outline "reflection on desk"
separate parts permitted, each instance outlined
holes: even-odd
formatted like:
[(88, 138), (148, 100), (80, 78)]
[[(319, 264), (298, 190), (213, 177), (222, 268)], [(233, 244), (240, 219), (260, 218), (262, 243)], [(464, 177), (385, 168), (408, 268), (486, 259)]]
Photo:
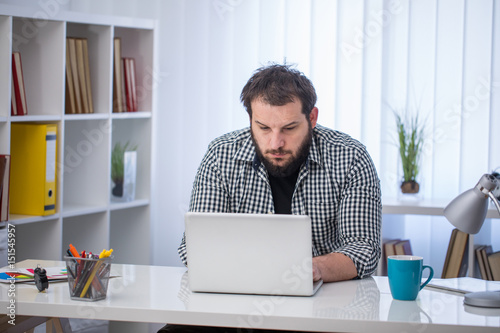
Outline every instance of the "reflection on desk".
[(247, 295), (230, 294), (196, 293), (191, 292), (188, 287), (188, 271), (182, 276), (178, 297), (184, 303), (186, 311), (205, 311), (210, 308), (217, 309), (217, 312), (248, 313), (248, 315), (240, 318), (240, 323), (247, 327), (259, 328), (264, 316), (284, 315), (301, 316), (324, 318), (331, 318), (365, 320), (379, 320), (379, 306), (380, 292), (374, 279), (370, 277), (362, 280), (355, 280), (324, 284), (313, 298), (300, 296), (293, 297), (287, 296), (255, 295), (251, 297)]
[[(112, 264), (111, 274), (120, 276), (109, 281), (108, 296), (105, 300), (91, 302), (71, 301), (67, 283), (51, 283), (46, 293), (39, 293), (34, 285), (16, 285), (16, 315), (96, 319), (116, 321), (209, 326), (219, 326), (325, 332), (444, 332), (500, 332), (500, 313), (482, 313), (471, 311), (463, 306), (463, 295), (426, 288), (420, 291), (416, 301), (399, 302), (393, 301), (386, 277), (373, 277), (365, 279), (324, 284), (314, 297), (306, 297), (193, 293), (187, 288), (186, 269), (182, 267), (167, 267)], [(0, 313), (6, 313), (9, 302), (8, 285), (0, 285)], [(24, 261), (17, 267), (35, 267), (39, 262), (43, 267), (60, 266), (61, 261)]]

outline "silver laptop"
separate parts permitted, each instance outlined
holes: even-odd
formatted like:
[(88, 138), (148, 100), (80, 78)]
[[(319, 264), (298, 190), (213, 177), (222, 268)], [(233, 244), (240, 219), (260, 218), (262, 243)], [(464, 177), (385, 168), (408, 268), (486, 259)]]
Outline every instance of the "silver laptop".
[(309, 216), (261, 214), (205, 213), (196, 213), (190, 212), (185, 214), (185, 230), (188, 264), (188, 276), (190, 289), (195, 292), (206, 292), (252, 294), (310, 296), (320, 288), (322, 281), (313, 283), (312, 268), (312, 252), (311, 221)]

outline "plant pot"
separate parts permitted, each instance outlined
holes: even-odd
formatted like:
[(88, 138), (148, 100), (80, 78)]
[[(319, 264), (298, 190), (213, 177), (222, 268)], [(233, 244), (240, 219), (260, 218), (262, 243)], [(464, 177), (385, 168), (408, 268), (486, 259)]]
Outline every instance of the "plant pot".
[(120, 181), (116, 182), (114, 188), (113, 186), (112, 192), (113, 196), (118, 197), (122, 197), (123, 195), (123, 181), (119, 182)]
[(420, 186), (418, 182), (411, 180), (413, 181), (403, 181), (401, 185), (401, 192), (405, 194), (415, 194), (419, 192)]

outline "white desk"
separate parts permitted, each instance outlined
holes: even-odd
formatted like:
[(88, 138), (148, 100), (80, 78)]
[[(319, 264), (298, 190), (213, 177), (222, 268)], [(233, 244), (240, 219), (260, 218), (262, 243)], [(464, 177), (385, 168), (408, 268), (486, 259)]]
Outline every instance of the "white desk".
[[(284, 297), (191, 293), (186, 286), (186, 270), (182, 268), (151, 266), (123, 265), (113, 264), (111, 273), (122, 276), (110, 280), (107, 299), (95, 302), (72, 301), (69, 297), (67, 282), (51, 283), (47, 293), (39, 293), (34, 285), (18, 284), (16, 290), (16, 315), (100, 319), (104, 320), (224, 326), (330, 332), (468, 332), (500, 332), (500, 309), (493, 310), (464, 308), (462, 296), (423, 288), (415, 302), (394, 301), (391, 296), (386, 277), (380, 277), (326, 284), (312, 297)], [(0, 289), (0, 313), (6, 314), (9, 301), (7, 284), (1, 284)], [(42, 261), (24, 261), (16, 267), (35, 267), (38, 262), (44, 267), (63, 266), (64, 262)]]

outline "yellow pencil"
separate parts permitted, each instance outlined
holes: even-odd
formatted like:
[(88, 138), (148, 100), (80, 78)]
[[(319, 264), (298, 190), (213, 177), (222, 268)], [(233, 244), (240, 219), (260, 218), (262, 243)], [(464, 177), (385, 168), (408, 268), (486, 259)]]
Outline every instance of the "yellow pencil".
[(85, 295), (96, 273), (102, 262), (100, 261), (95, 264), (95, 265), (85, 285), (80, 296), (80, 298), (83, 298)]

